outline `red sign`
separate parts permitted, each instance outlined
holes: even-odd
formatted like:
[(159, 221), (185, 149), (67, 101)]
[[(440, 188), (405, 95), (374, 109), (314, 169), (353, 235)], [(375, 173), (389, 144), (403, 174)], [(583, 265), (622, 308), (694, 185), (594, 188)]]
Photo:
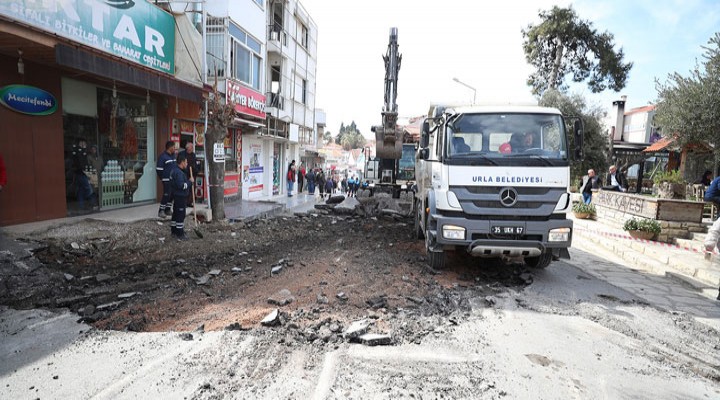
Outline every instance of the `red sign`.
[(234, 109), (239, 113), (248, 115), (264, 119), (266, 118), (265, 109), (266, 96), (265, 96), (246, 87), (237, 81), (228, 78), (226, 81), (226, 93), (228, 102), (234, 105)]
[(224, 178), (224, 196), (232, 196), (238, 194), (239, 184), (239, 180), (240, 174), (230, 175), (226, 174)]

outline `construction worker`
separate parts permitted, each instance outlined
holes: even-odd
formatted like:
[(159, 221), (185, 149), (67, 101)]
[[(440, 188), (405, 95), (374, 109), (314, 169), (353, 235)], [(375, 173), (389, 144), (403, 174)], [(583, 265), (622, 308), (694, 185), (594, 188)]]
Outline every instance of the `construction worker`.
[(172, 218), (170, 223), (171, 229), (171, 234), (179, 240), (188, 240), (189, 238), (185, 235), (184, 228), (184, 222), (186, 214), (186, 207), (188, 194), (191, 187), (191, 183), (185, 174), (183, 170), (187, 168), (188, 162), (184, 154), (179, 154), (176, 161), (177, 162), (169, 164), (171, 169), (169, 175), (169, 184), (171, 187), (173, 199)]
[(158, 156), (158, 160), (156, 166), (156, 172), (163, 185), (163, 195), (160, 203), (160, 207), (158, 213), (158, 218), (165, 218), (172, 215), (172, 190), (169, 183), (169, 176), (173, 166), (176, 162), (174, 157), (175, 149), (175, 142), (171, 141), (166, 141), (165, 150)]

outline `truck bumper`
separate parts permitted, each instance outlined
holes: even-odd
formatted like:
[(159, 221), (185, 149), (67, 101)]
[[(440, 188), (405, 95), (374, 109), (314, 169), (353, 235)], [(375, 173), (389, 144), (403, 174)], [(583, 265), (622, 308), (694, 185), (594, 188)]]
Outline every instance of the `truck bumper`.
[[(520, 256), (535, 257), (549, 250), (560, 256), (568, 256), (567, 248), (571, 247), (573, 221), (568, 219), (555, 219), (544, 221), (490, 220), (476, 220), (444, 216), (437, 214), (432, 214), (429, 232), (432, 237), (433, 247), (437, 250), (452, 248), (464, 249), (473, 256), (482, 257)], [(449, 238), (444, 235), (445, 228), (449, 228), (456, 232), (463, 229), (465, 233), (463, 238)], [(518, 230), (523, 233), (507, 234), (495, 234), (494, 230), (507, 228)], [(553, 236), (554, 241), (550, 241), (550, 231), (567, 233)]]

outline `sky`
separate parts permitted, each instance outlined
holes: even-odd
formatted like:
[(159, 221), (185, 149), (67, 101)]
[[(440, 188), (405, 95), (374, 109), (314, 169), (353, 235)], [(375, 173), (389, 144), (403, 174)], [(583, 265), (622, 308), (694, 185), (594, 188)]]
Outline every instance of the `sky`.
[[(476, 95), (476, 103), (537, 103), (525, 82), (532, 69), (523, 56), (521, 29), (540, 22), (538, 11), (551, 9), (553, 5), (573, 7), (581, 19), (590, 21), (599, 32), (607, 31), (614, 34), (616, 49), (622, 48), (625, 54), (624, 62), (634, 62), (625, 89), (619, 92), (609, 91), (593, 95), (585, 84), (571, 85), (571, 92), (582, 94), (591, 104), (610, 109), (612, 101), (627, 95), (626, 110), (656, 102), (656, 78), (663, 82), (675, 71), (686, 77), (702, 57), (703, 47), (715, 33), (720, 31), (720, 0), (582, 0), (578, 1), (524, 0), (482, 1), (478, 0), (426, 1), (408, 0), (300, 0), (318, 27), (316, 107), (326, 111), (327, 130), (336, 136), (341, 123), (349, 124), (353, 120), (365, 137), (372, 138), (371, 126), (381, 124), (384, 90), (384, 56), (388, 44), (390, 27), (397, 27), (399, 48), (402, 58), (399, 74), (397, 103), (400, 119), (427, 114), (430, 104), (439, 102), (470, 103)], [(455, 82), (454, 77), (475, 90)]]

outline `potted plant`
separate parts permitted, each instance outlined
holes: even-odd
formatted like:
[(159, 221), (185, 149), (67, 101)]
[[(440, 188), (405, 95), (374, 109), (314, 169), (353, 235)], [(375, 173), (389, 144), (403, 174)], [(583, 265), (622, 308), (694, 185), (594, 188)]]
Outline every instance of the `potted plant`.
[(679, 170), (673, 170), (675, 171), (661, 172), (657, 173), (653, 178), (654, 184), (657, 188), (658, 197), (666, 199), (685, 199), (685, 181)]
[(623, 230), (627, 231), (632, 237), (647, 240), (653, 240), (661, 231), (660, 223), (655, 220), (646, 218), (640, 219), (631, 218), (626, 220), (623, 226)]
[(573, 205), (572, 210), (576, 218), (581, 219), (585, 219), (593, 217), (596, 215), (596, 207), (592, 204), (586, 204), (583, 202), (577, 202)]

